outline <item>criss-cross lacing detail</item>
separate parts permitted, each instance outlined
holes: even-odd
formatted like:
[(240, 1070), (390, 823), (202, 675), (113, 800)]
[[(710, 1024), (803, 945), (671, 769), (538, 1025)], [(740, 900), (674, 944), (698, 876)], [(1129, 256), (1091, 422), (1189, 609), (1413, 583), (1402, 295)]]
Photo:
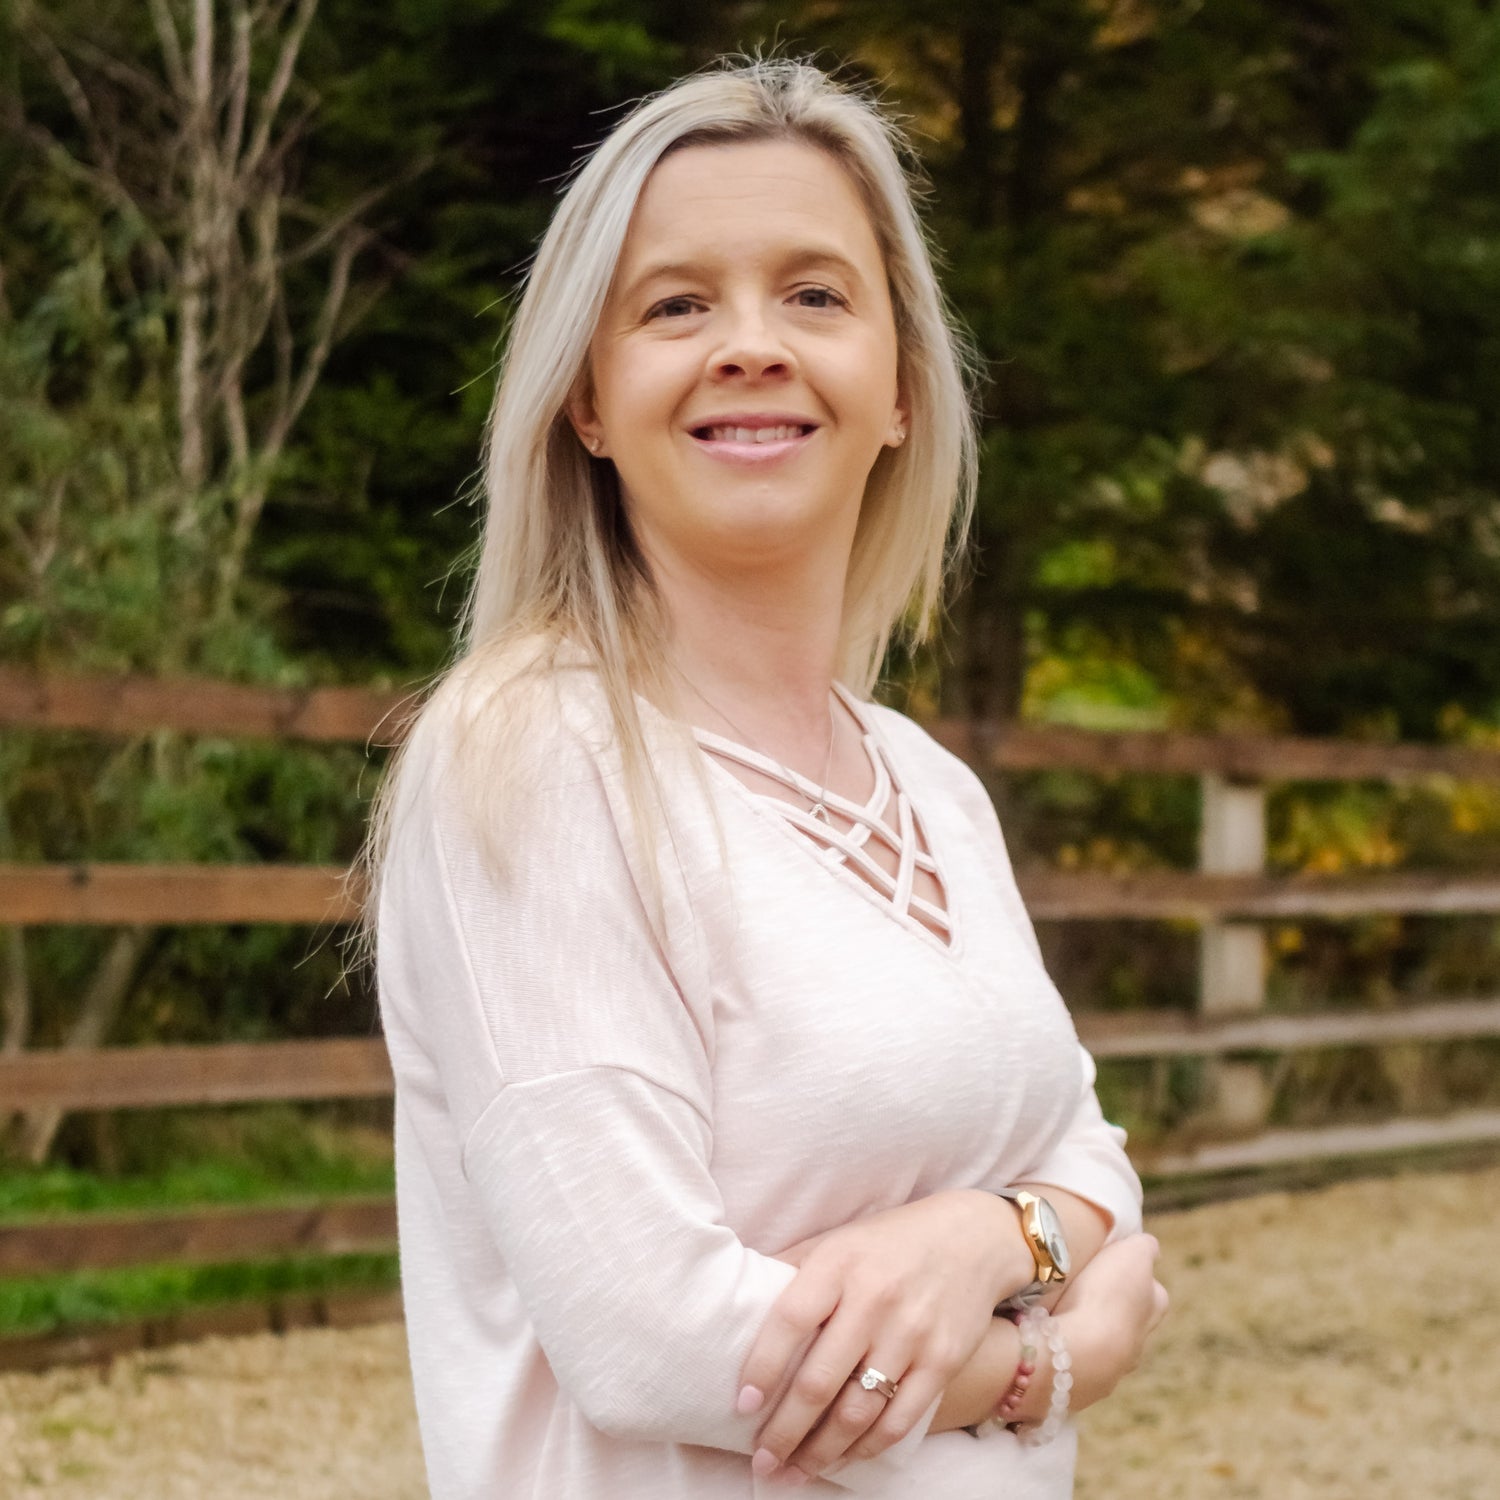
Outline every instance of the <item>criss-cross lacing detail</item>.
[[(947, 910), (918, 894), (915, 887), (919, 873), (926, 874), (941, 891), (941, 875), (920, 833), (911, 800), (896, 781), (884, 750), (874, 734), (864, 729), (861, 741), (874, 773), (874, 787), (868, 802), (861, 806), (793, 771), (754, 749), (700, 729), (695, 734), (703, 748), (721, 759), (734, 762), (827, 809), (829, 820), (814, 815), (812, 810), (768, 793), (759, 794), (786, 822), (815, 845), (820, 856), (831, 866), (842, 865), (882, 896), (897, 915), (918, 922), (948, 945), (953, 937)], [(894, 874), (872, 857), (868, 847), (873, 839), (896, 858)], [(847, 820), (848, 827), (838, 827), (833, 818)], [(894, 826), (886, 820), (894, 808)]]

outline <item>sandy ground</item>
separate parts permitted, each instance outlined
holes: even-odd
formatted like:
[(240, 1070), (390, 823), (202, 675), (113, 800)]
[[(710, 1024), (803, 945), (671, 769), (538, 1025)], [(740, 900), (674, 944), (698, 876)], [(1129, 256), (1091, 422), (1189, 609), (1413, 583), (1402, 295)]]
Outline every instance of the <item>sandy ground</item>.
[[(1500, 1170), (1358, 1182), (1295, 1196), (1277, 1194), (1155, 1218), (1174, 1307), (1145, 1366), (1107, 1402), (1086, 1415), (1078, 1500), (1402, 1500), (1500, 1500)], [(261, 1500), (425, 1500), (401, 1328), (383, 1327), (213, 1341), (123, 1358), (108, 1369), (0, 1377), (0, 1495), (6, 1500)]]

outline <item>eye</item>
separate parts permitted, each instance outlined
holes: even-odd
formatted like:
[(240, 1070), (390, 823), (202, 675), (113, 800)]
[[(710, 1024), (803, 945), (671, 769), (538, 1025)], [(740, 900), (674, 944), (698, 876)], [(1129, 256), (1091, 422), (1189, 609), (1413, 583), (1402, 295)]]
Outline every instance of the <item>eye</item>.
[(654, 305), (646, 314), (646, 321), (661, 316), (673, 317), (696, 311), (695, 299), (685, 296), (676, 296), (664, 300)]
[(848, 307), (847, 300), (829, 288), (818, 286), (807, 286), (799, 289), (794, 295), (799, 299), (808, 297), (828, 299), (820, 303), (804, 303), (801, 305), (819, 308)]

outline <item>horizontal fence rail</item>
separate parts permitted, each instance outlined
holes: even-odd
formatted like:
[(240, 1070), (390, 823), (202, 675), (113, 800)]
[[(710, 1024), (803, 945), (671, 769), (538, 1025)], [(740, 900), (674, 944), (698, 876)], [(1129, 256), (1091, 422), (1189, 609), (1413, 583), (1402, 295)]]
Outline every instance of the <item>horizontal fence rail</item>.
[[(1017, 873), (1026, 908), (1035, 920), (1091, 920), (1114, 919), (1206, 921), (1219, 919), (1348, 918), (1374, 913), (1500, 914), (1500, 873), (1405, 871), (1350, 875), (1228, 875), (1176, 870), (1152, 870), (1127, 874), (1039, 869)], [(0, 864), (0, 924), (29, 925), (199, 924), (238, 923), (344, 924), (358, 919), (364, 889), (358, 877), (339, 866), (201, 864), (153, 865), (81, 863), (68, 865)]]
[(1206, 1143), (1187, 1151), (1148, 1157), (1140, 1164), (1143, 1174), (1163, 1178), (1290, 1165), (1317, 1160), (1406, 1153), (1414, 1150), (1466, 1146), (1500, 1142), (1500, 1110), (1471, 1110), (1436, 1119), (1400, 1118), (1371, 1123), (1320, 1127), (1304, 1130), (1274, 1129), (1249, 1140)]
[[(1206, 1057), (1253, 1052), (1284, 1052), (1325, 1048), (1500, 1038), (1500, 999), (1475, 999), (1405, 1006), (1388, 1011), (1346, 1010), (1208, 1018), (1156, 1011), (1074, 1016), (1079, 1037), (1096, 1058)], [(5, 1073), (0, 1069), (0, 1094)]]
[(396, 1247), (396, 1219), (393, 1199), (383, 1196), (327, 1200), (309, 1204), (199, 1209), (173, 1213), (76, 1215), (66, 1218), (0, 1224), (0, 1277), (111, 1269), (152, 1263), (211, 1264), (304, 1253), (335, 1255), (391, 1251)]
[(127, 736), (169, 729), (188, 734), (260, 737), (328, 742), (361, 742), (387, 734), (397, 738), (406, 707), (414, 695), (357, 688), (278, 689), (203, 679), (172, 680), (125, 677), (52, 677), (0, 668), (0, 724), (39, 729), (66, 729)]
[(362, 889), (342, 866), (171, 864), (151, 865), (84, 863), (70, 865), (0, 864), (0, 923), (20, 925), (210, 924), (239, 923), (338, 924), (357, 920)]
[[(926, 726), (938, 741), (976, 767), (1004, 770), (1075, 769), (1100, 773), (1211, 774), (1257, 780), (1389, 780), (1430, 776), (1500, 781), (1500, 749), (1374, 742), (1289, 736), (1195, 734), (1171, 731), (1105, 731), (940, 718)], [(396, 741), (422, 694), (349, 687), (282, 689), (209, 680), (87, 676), (65, 678), (0, 668), (0, 724), (39, 729), (74, 729), (109, 735), (131, 735), (167, 729), (189, 734), (264, 737), (329, 742)]]
[[(9, 1108), (132, 1109), (279, 1101), (389, 1097), (394, 1088), (385, 1040), (373, 1037), (249, 1043), (149, 1045), (90, 1049), (41, 1049), (0, 1055), (0, 1103)], [(1500, 1038), (1500, 999), (1475, 999), (1413, 1005), (1386, 1011), (1346, 1009), (1214, 1019), (1174, 1013), (1077, 1014), (1074, 1019), (1080, 1039), (1098, 1059), (1221, 1055), (1240, 1052), (1279, 1052), (1322, 1048)]]
[(944, 719), (925, 725), (935, 739), (974, 767), (1010, 771), (1072, 769), (1088, 772), (1193, 775), (1214, 774), (1249, 780), (1398, 780), (1434, 776), (1483, 781), (1500, 779), (1500, 750), (1477, 747), (1392, 743), (1286, 736), (1196, 734), (1170, 731), (1100, 731), (1059, 726), (1037, 726)]
[(385, 1041), (378, 1037), (193, 1045), (180, 1044), (92, 1049), (43, 1049), (0, 1055), (0, 1104), (15, 1109), (53, 1107), (71, 1110), (173, 1107), (239, 1103), (389, 1097), (394, 1087)]
[(401, 1320), (405, 1312), (399, 1290), (355, 1290), (285, 1293), (224, 1304), (190, 1307), (172, 1312), (93, 1325), (71, 1325), (61, 1330), (0, 1337), (0, 1371), (43, 1371), (66, 1365), (104, 1365), (117, 1356), (215, 1337), (233, 1337), (306, 1328), (346, 1329)]
[(1249, 875), (1160, 870), (1117, 875), (1092, 871), (1022, 870), (1017, 877), (1028, 912), (1037, 920), (1121, 919), (1207, 921), (1219, 919), (1347, 918), (1376, 913), (1481, 914), (1500, 912), (1500, 873), (1386, 872), (1352, 875)]

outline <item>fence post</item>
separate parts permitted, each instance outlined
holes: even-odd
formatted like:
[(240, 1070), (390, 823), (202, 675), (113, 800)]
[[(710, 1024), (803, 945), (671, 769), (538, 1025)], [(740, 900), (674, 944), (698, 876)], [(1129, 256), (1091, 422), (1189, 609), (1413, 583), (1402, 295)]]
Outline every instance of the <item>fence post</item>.
[[(1202, 872), (1221, 874), (1259, 874), (1265, 870), (1265, 791), (1260, 783), (1235, 782), (1215, 772), (1200, 777), (1202, 804), (1199, 861)], [(1202, 1016), (1215, 1018), (1256, 1011), (1264, 1007), (1266, 983), (1265, 933), (1257, 923), (1209, 921), (1201, 927), (1199, 1011)], [(1256, 1063), (1216, 1060), (1207, 1064), (1208, 1113), (1204, 1123), (1215, 1131), (1232, 1134), (1255, 1133), (1264, 1127), (1271, 1100), (1260, 1067)]]

